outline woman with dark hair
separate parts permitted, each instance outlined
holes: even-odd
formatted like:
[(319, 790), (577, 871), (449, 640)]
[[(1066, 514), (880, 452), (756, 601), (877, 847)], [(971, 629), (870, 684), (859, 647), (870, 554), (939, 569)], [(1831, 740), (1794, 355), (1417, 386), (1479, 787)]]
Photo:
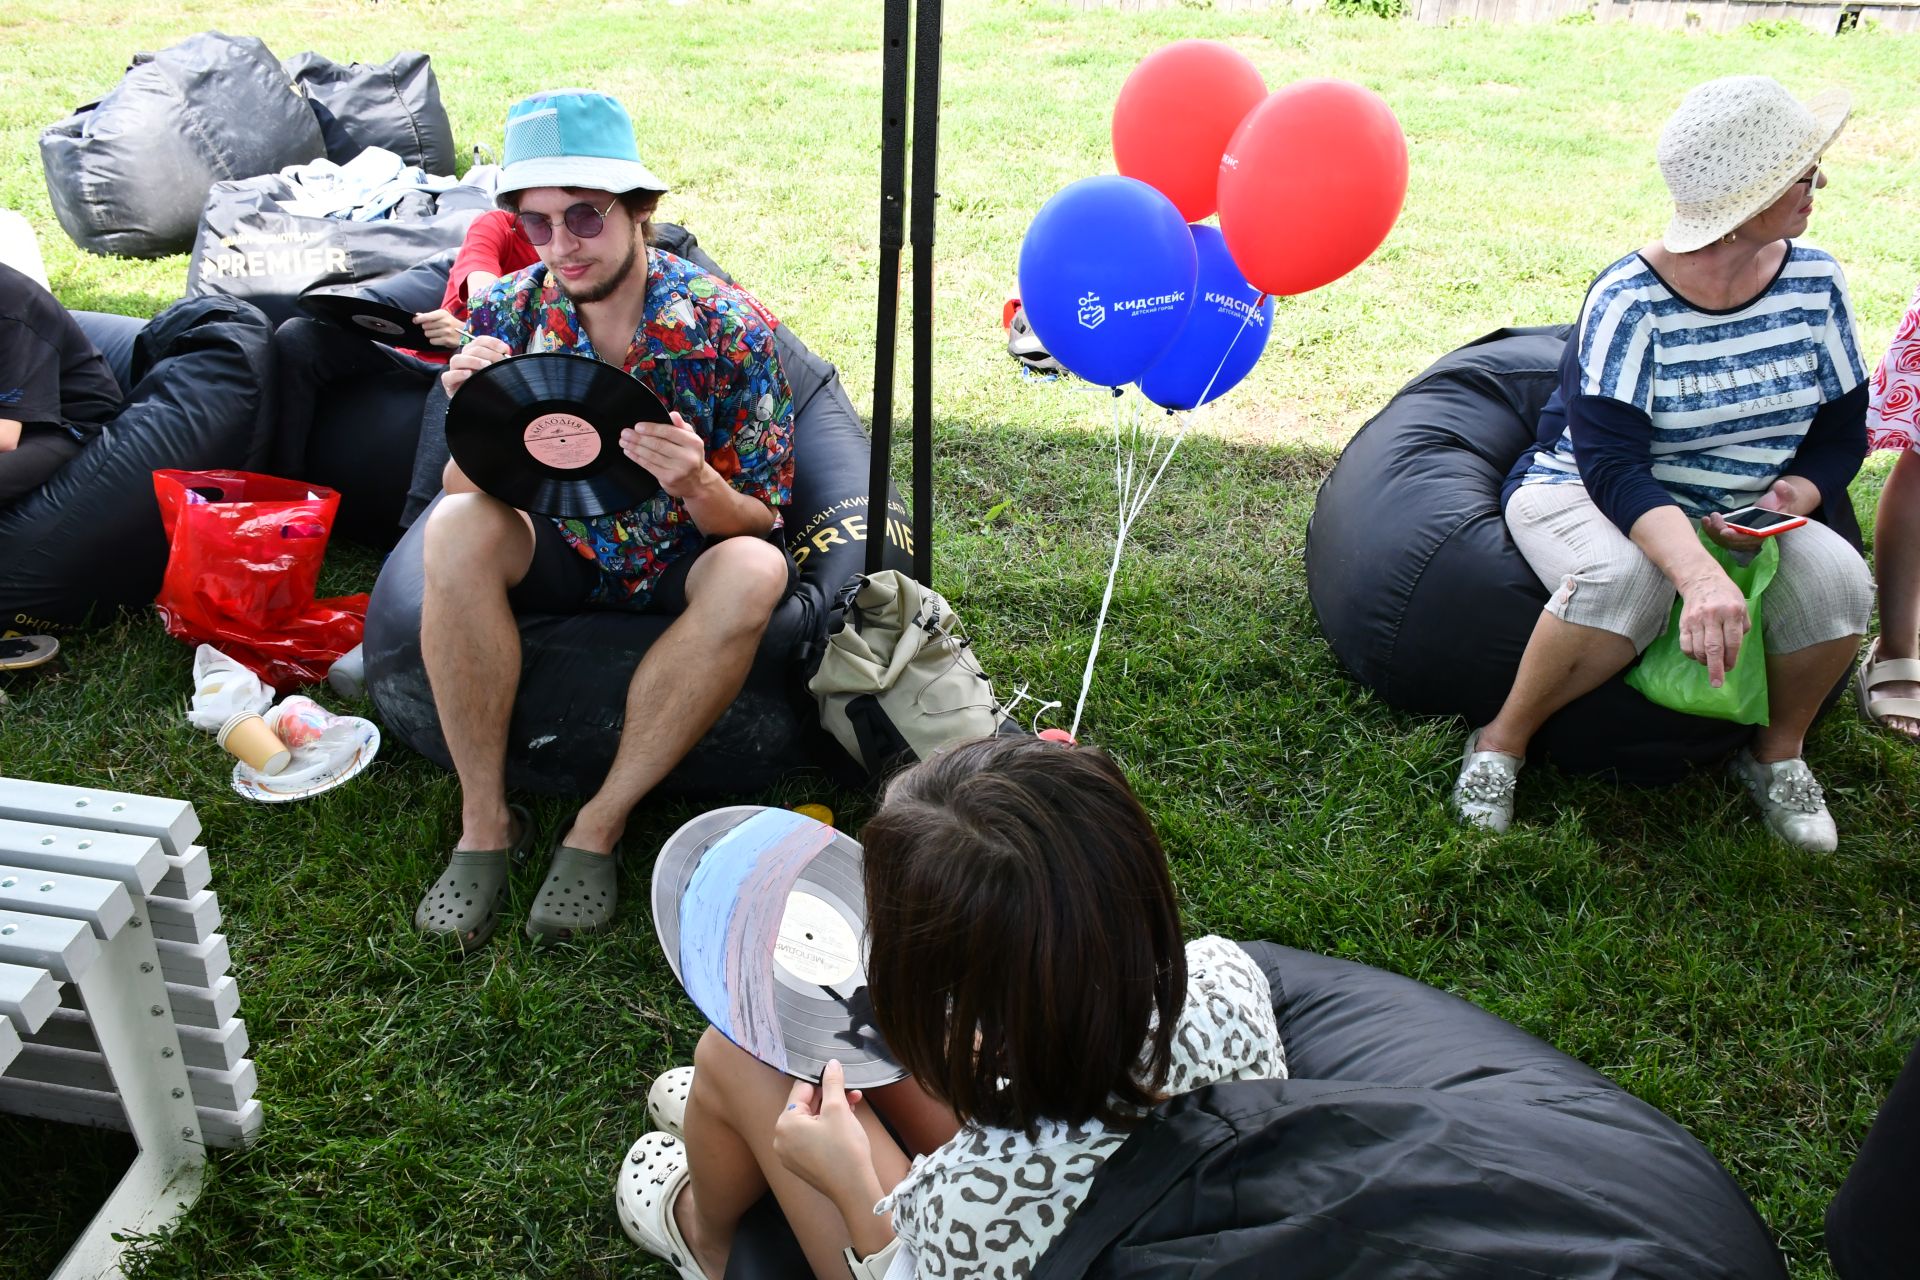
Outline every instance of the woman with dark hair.
[(870, 952), (867, 973), (876, 1022), (910, 1078), (866, 1096), (845, 1090), (839, 1064), (830, 1064), (819, 1087), (781, 1076), (709, 1028), (695, 1051), (696, 1068), (667, 1073), (649, 1094), (649, 1115), (662, 1130), (634, 1143), (617, 1184), (616, 1201), (628, 1235), (689, 1278), (722, 1276), (739, 1219), (771, 1188), (818, 1278), (1026, 1275), (1083, 1200), (1096, 1172), (1151, 1107), (1168, 1097), (1224, 1080), (1286, 1076), (1265, 975), (1235, 944), (1210, 936), (1184, 946), (1166, 858), (1151, 824), (1118, 768), (1098, 750), (1026, 739), (990, 739), (955, 747), (898, 775), (862, 833)]

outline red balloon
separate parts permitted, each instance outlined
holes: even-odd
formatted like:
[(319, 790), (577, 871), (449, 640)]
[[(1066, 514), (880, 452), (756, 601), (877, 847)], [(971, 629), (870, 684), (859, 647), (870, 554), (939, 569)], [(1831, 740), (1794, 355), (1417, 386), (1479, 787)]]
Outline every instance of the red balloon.
[(1129, 76), (1116, 102), (1112, 124), (1114, 154), (1120, 174), (1151, 184), (1174, 202), (1186, 222), (1198, 221), (1215, 212), (1220, 158), (1244, 117), (1266, 97), (1266, 86), (1255, 66), (1239, 52), (1213, 41), (1189, 39), (1166, 46), (1145, 58)]
[(1403, 204), (1408, 178), (1407, 144), (1396, 117), (1383, 99), (1366, 88), (1334, 78), (1298, 81), (1274, 93), (1247, 116), (1221, 159), (1218, 177), (1220, 227), (1232, 257), (1250, 283), (1268, 294), (1285, 296), (1306, 292), (1339, 278), (1365, 260), (1388, 235)]

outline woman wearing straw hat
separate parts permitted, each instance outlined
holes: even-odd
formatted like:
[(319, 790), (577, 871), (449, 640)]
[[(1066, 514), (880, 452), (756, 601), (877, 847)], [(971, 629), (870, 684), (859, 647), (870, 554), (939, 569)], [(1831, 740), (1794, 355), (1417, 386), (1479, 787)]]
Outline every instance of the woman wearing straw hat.
[(1746, 598), (1697, 538), (1695, 529), (1738, 554), (1761, 544), (1731, 530), (1719, 515), (1753, 504), (1800, 515), (1818, 514), (1825, 496), (1842, 493), (1864, 458), (1867, 389), (1844, 278), (1832, 256), (1799, 243), (1825, 178), (1818, 163), (1849, 115), (1845, 93), (1830, 92), (1801, 103), (1770, 78), (1742, 75), (1692, 89), (1661, 133), (1657, 156), (1675, 206), (1663, 239), (1608, 266), (1591, 285), (1562, 363), (1559, 387), (1543, 411), (1536, 446), (1523, 454), (1504, 487), (1505, 516), (1516, 543), (1552, 595), (1531, 635), (1508, 697), (1494, 720), (1470, 734), (1453, 796), (1454, 810), (1469, 824), (1504, 831), (1512, 819), (1516, 777), (1533, 734), (1553, 713), (1621, 671), (1665, 628), (1677, 593), (1680, 647), (1720, 685), (1744, 643), (1765, 643), (1770, 717), (1730, 766), (1778, 836), (1803, 850), (1830, 851), (1838, 839), (1819, 786), (1801, 755), (1803, 738), (1826, 695), (1849, 669), (1870, 617), (1873, 587), (1861, 557), (1843, 537), (1817, 522), (1778, 535), (1781, 565), (1765, 597), (1762, 636), (1750, 636)]

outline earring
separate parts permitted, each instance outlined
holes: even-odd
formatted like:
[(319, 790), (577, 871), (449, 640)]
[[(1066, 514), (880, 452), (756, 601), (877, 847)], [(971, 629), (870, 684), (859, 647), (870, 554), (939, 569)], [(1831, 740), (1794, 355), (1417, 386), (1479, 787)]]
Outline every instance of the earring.
[(1731, 244), (1737, 242), (1737, 232), (1729, 232), (1719, 238), (1721, 244)]

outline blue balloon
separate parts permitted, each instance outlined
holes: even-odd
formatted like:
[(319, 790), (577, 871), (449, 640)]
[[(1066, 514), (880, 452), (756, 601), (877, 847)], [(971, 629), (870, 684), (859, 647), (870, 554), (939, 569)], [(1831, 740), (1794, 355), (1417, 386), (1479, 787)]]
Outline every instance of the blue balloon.
[(1173, 202), (1154, 188), (1130, 177), (1102, 176), (1077, 181), (1055, 194), (1034, 217), (1022, 245), (1019, 264), (1020, 295), (1029, 321), (1045, 349), (1069, 370), (1092, 383), (1115, 387), (1135, 381), (1173, 341), (1193, 304), (1197, 263), (1192, 234)]
[(1231, 255), (1221, 232), (1212, 226), (1196, 224), (1191, 227), (1199, 262), (1195, 304), (1176, 340), (1141, 378), (1141, 391), (1151, 402), (1169, 409), (1187, 410), (1219, 398), (1242, 380), (1258, 361), (1268, 340), (1275, 301), (1247, 282)]

